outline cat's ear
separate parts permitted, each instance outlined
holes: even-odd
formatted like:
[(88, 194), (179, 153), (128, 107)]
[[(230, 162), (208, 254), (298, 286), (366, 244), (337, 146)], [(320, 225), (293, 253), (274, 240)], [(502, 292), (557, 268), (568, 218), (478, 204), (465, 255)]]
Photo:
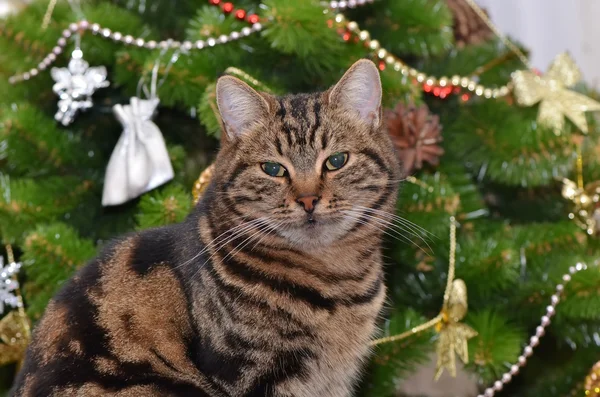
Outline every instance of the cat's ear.
[(250, 129), (254, 124), (259, 122), (267, 116), (269, 108), (268, 102), (256, 91), (247, 84), (236, 78), (231, 76), (223, 76), (217, 81), (216, 90), (216, 100), (226, 134), (229, 140), (234, 141)]
[(337, 84), (331, 90), (329, 96), (329, 102), (335, 106), (340, 106), (352, 112), (356, 112), (362, 120), (376, 127), (380, 126), (381, 120), (381, 109), (382, 89), (379, 72), (373, 62), (365, 59), (358, 61), (352, 65)]

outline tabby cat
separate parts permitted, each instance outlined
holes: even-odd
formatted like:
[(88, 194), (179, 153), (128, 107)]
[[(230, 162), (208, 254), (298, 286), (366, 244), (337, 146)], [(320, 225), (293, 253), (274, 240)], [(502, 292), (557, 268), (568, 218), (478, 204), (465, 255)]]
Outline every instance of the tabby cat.
[(217, 86), (217, 102), (223, 125), (223, 143), (215, 164), (214, 180), (191, 215), (183, 223), (128, 235), (108, 245), (99, 256), (78, 272), (51, 302), (37, 328), (12, 394), (18, 396), (245, 396), (328, 397), (351, 396), (369, 352), (368, 343), (376, 331), (376, 321), (385, 298), (381, 254), (382, 224), (375, 215), (394, 212), (400, 170), (391, 142), (381, 127), (381, 86), (378, 70), (371, 61), (361, 60), (354, 64), (334, 87), (322, 93), (278, 97), (258, 92), (233, 76), (220, 77)]

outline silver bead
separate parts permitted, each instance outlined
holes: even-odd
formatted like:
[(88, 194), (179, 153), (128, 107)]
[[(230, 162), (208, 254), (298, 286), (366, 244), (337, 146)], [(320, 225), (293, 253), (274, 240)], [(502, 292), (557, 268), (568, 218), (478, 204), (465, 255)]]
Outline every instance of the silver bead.
[(55, 61), (56, 59), (56, 54), (52, 53), (47, 56), (47, 57), (50, 62), (50, 63)]
[(536, 335), (539, 339), (541, 337), (545, 334), (545, 330), (544, 327), (540, 326), (537, 326), (536, 329)]
[(92, 23), (91, 29), (94, 34), (98, 33), (100, 30), (100, 25), (96, 23), (94, 23), (93, 25)]
[(63, 29), (62, 35), (63, 37), (68, 38), (72, 36), (72, 32), (70, 30), (66, 29), (64, 31)]
[(208, 38), (207, 43), (210, 47), (212, 47), (216, 44), (216, 40), (213, 38)]
[(58, 40), (57, 44), (62, 47), (66, 46), (67, 42), (67, 40), (63, 37), (62, 37)]
[(47, 66), (44, 62), (40, 62), (37, 67), (40, 70), (45, 70)]
[(577, 271), (580, 271), (584, 269), (584, 265), (581, 263), (577, 263), (576, 266), (575, 265)]
[(79, 23), (79, 28), (85, 30), (87, 30), (89, 27), (90, 26), (88, 21), (86, 20), (81, 20)]
[(139, 38), (135, 40), (135, 45), (139, 47), (144, 47), (145, 43), (145, 40), (141, 38)]
[(359, 5), (363, 5), (365, 4), (365, 0), (357, 0), (357, 4)]
[(536, 336), (532, 336), (529, 343), (531, 347), (536, 347), (539, 343), (539, 338)]
[(239, 39), (240, 35), (239, 32), (235, 31), (233, 32), (231, 32), (229, 37), (230, 37), (231, 40), (235, 40)]
[(130, 35), (126, 35), (125, 37), (124, 35), (123, 41), (127, 44), (132, 44), (134, 40), (134, 38)]
[(551, 302), (552, 306), (556, 306), (559, 303), (560, 299), (558, 295), (552, 295), (551, 298)]
[(339, 2), (339, 8), (342, 9), (346, 8), (347, 4), (346, 1), (342, 1), (344, 0), (340, 1)]
[[(504, 373), (502, 376), (502, 382), (506, 384), (510, 382), (512, 379), (512, 375), (509, 373)], [(518, 367), (516, 367), (517, 369), (518, 371)]]
[(520, 370), (519, 366), (515, 365), (512, 365), (510, 369), (510, 372), (511, 376), (514, 376), (518, 374)]
[(564, 286), (562, 284), (558, 284), (556, 287), (556, 291), (559, 293), (560, 293), (564, 290)]
[(336, 1), (331, 1), (330, 4), (330, 8), (334, 9), (338, 8), (338, 2)]
[(53, 54), (58, 55), (62, 53), (63, 49), (61, 47), (57, 46), (55, 46), (52, 51)]
[(572, 267), (569, 267), (569, 273), (572, 274), (576, 273), (576, 268), (574, 266), (570, 266)]
[(195, 43), (195, 47), (198, 49), (200, 49), (204, 48), (205, 44), (203, 40), (197, 40)]
[(550, 323), (550, 318), (547, 316), (542, 316), (541, 319), (541, 325), (544, 327), (548, 326)]
[(522, 354), (521, 356), (519, 356), (517, 360), (519, 365), (520, 367), (521, 365), (521, 367), (525, 365), (527, 361), (526, 356), (525, 358)]
[(533, 348), (530, 346), (526, 346), (523, 351), (523, 355), (526, 357), (530, 357), (533, 353)]
[(17, 80), (15, 76), (11, 76), (8, 81), (9, 81), (10, 84), (14, 84), (18, 81)]
[(220, 35), (218, 38), (218, 42), (223, 44), (227, 43), (228, 39), (228, 36), (226, 35)]
[(262, 28), (262, 24), (258, 22), (254, 24), (253, 24), (251, 28), (254, 31), (260, 31)]
[(546, 309), (546, 314), (550, 317), (554, 315), (555, 313), (555, 308), (552, 306), (547, 306)]
[(157, 42), (153, 40), (149, 40), (151, 41), (146, 42), (145, 47), (149, 49), (155, 49), (157, 46)]
[(31, 76), (35, 76), (38, 75), (38, 70), (36, 68), (32, 68), (29, 72)]
[(495, 381), (493, 387), (495, 391), (501, 391), (503, 388), (503, 383), (500, 381)]
[(112, 32), (110, 29), (106, 28), (104, 28), (101, 33), (102, 35), (103, 36), (107, 38), (111, 36)]
[(162, 41), (158, 43), (158, 46), (162, 49), (166, 49), (170, 47), (171, 43), (167, 41)]
[(22, 76), (23, 80), (29, 80), (30, 76), (31, 75), (27, 72), (25, 72)]
[(564, 282), (569, 282), (571, 280), (571, 276), (568, 274), (564, 274), (562, 278)]
[(348, 7), (352, 8), (356, 7), (357, 3), (356, 4), (356, 0), (349, 0), (348, 3)]
[(486, 397), (493, 397), (495, 393), (493, 389), (491, 388), (489, 388), (485, 390), (484, 395)]
[(74, 23), (71, 23), (69, 26), (69, 30), (72, 30), (70, 31), (75, 32), (79, 30), (79, 28), (78, 24)]
[(121, 33), (117, 31), (112, 33), (112, 39), (116, 41), (120, 41), (123, 37), (122, 33)]
[(192, 49), (193, 45), (191, 41), (185, 41), (182, 43), (182, 47), (183, 49), (188, 51)]
[(170, 47), (173, 48), (180, 48), (181, 44), (181, 42), (177, 41), (169, 40), (170, 44)]
[(252, 30), (248, 27), (243, 27), (245, 28), (242, 28), (241, 32), (243, 36), (247, 36), (251, 34)]

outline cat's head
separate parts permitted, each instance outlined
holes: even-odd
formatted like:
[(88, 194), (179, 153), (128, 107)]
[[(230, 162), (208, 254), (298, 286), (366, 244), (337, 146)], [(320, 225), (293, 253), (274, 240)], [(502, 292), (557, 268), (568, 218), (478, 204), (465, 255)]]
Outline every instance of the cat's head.
[(224, 213), (224, 217), (238, 217), (240, 223), (262, 218), (263, 231), (279, 237), (302, 249), (311, 249), (341, 241), (349, 234), (354, 234), (359, 230), (364, 233), (379, 234), (385, 227), (377, 211), (393, 212), (400, 170), (390, 139), (381, 127), (382, 119), (381, 103), (382, 89), (378, 70), (371, 61), (362, 60), (355, 63), (334, 87), (322, 93), (292, 95), (280, 98), (256, 91), (238, 79), (228, 76), (220, 78), (217, 84), (217, 102), (223, 125), (222, 148), (216, 163), (215, 197)]

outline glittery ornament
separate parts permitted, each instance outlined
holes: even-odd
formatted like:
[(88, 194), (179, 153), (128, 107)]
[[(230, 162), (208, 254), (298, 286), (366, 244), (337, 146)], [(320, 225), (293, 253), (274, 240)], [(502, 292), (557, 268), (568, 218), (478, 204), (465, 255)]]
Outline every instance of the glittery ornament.
[(586, 376), (584, 384), (585, 392), (585, 396), (592, 397), (600, 397), (600, 361), (593, 366), (589, 374)]
[(192, 192), (194, 203), (197, 203), (200, 199), (202, 195), (210, 183), (213, 176), (214, 170), (214, 164), (212, 164), (203, 171), (195, 183), (193, 187)]
[(519, 105), (528, 107), (540, 102), (538, 117), (538, 122), (552, 128), (558, 136), (564, 128), (564, 116), (568, 117), (582, 133), (588, 133), (588, 128), (584, 112), (600, 110), (600, 103), (586, 96), (568, 89), (581, 79), (581, 74), (573, 59), (567, 53), (557, 55), (546, 75), (540, 76), (531, 71), (517, 71), (512, 74), (512, 79), (514, 86), (514, 95)]
[(5, 317), (0, 320), (0, 352), (0, 365), (4, 365), (16, 362), (19, 367), (24, 359), (26, 350), (30, 340), (30, 324), (23, 310), (9, 312)]
[(0, 314), (4, 313), (5, 306), (9, 306), (13, 308), (21, 307), (21, 300), (14, 292), (20, 287), (18, 282), (14, 277), (21, 268), (21, 264), (16, 262), (9, 263), (7, 266), (4, 266), (4, 258), (0, 256)]
[(565, 178), (562, 181), (563, 185), (562, 190), (562, 196), (566, 199), (572, 202), (572, 207), (568, 217), (590, 235), (600, 235), (600, 181), (592, 182), (580, 188), (576, 182)]
[(53, 91), (59, 96), (58, 106), (58, 110), (54, 118), (65, 126), (72, 123), (76, 114), (81, 110), (85, 110), (90, 108), (94, 105), (91, 98), (96, 89), (107, 87), (110, 83), (106, 80), (107, 76), (107, 71), (104, 66), (94, 67), (89, 67), (89, 63), (84, 60), (82, 52), (78, 47), (73, 52), (67, 68), (51, 68), (51, 76), (56, 82), (53, 87)]
[(430, 113), (426, 105), (422, 105), (417, 108), (411, 105), (407, 106), (400, 102), (395, 109), (388, 109), (385, 113), (385, 124), (388, 132), (397, 150), (400, 159), (402, 163), (405, 174), (408, 175), (414, 171), (422, 168), (424, 161), (436, 167), (439, 163), (439, 159), (444, 153), (444, 149), (438, 145), (443, 139), (441, 135), (442, 127), (439, 123), (439, 117)]
[(455, 353), (464, 363), (468, 363), (468, 340), (478, 335), (477, 332), (467, 325), (459, 322), (465, 317), (467, 310), (467, 289), (463, 280), (457, 279), (453, 281), (452, 286), (447, 304), (442, 311), (443, 315), (443, 320), (438, 324), (437, 329), (439, 333), (439, 337), (436, 348), (438, 358), (436, 366), (435, 380), (439, 379), (446, 368), (452, 376), (456, 378), (456, 362)]

